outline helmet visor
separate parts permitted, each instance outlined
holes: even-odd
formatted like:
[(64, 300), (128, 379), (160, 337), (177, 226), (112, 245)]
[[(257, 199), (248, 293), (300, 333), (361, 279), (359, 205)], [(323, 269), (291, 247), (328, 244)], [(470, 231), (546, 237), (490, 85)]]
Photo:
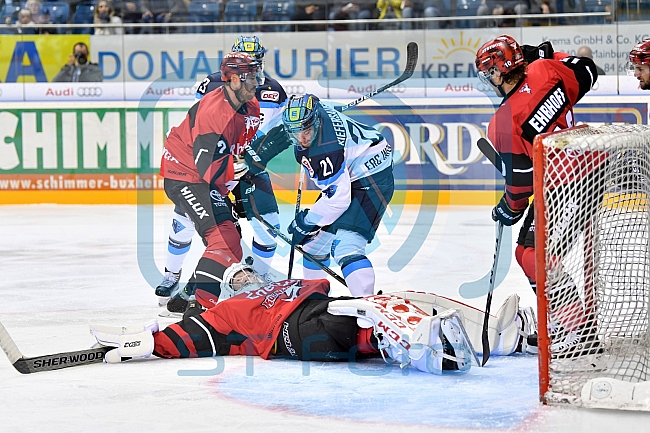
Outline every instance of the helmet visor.
[(494, 85), (494, 80), (492, 80), (501, 76), (500, 72), (496, 66), (491, 67), (491, 68), (484, 70), (478, 72), (478, 78), (484, 83), (490, 85)]

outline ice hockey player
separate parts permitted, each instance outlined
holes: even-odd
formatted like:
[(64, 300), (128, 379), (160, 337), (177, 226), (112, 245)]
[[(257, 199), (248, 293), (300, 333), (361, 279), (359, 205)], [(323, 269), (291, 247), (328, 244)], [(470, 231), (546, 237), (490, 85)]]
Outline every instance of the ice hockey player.
[[(288, 229), (294, 245), (302, 245), (304, 250), (328, 266), (331, 254), (341, 268), (347, 285), (354, 297), (374, 294), (375, 273), (371, 263), (365, 253), (366, 244), (371, 241), (394, 192), (394, 184), (391, 146), (378, 131), (371, 127), (360, 123), (337, 111), (332, 104), (320, 100), (314, 95), (306, 94), (301, 96), (292, 96), (288, 101), (282, 115), (283, 128), (290, 134), (287, 142), (278, 139), (255, 150), (259, 158), (254, 161), (246, 154), (247, 165), (253, 169), (263, 169), (267, 161), (293, 143), (296, 160), (321, 192), (320, 197), (311, 209), (301, 210)], [(326, 277), (324, 271), (314, 263), (304, 259), (304, 276), (308, 279), (317, 279)]]
[[(219, 282), (217, 277), (231, 264), (240, 262), (242, 257), (240, 235), (236, 227), (228, 194), (231, 187), (236, 184), (233, 161), (254, 138), (259, 122), (259, 104), (255, 98), (256, 86), (261, 82), (262, 70), (261, 63), (249, 54), (234, 52), (226, 55), (221, 64), (221, 72), (225, 85), (207, 95), (194, 105), (180, 125), (171, 129), (164, 146), (160, 173), (164, 178), (165, 192), (172, 202), (188, 216), (206, 245), (205, 251), (188, 283), (192, 290), (198, 286), (209, 292)], [(156, 294), (161, 297), (168, 297), (172, 294), (157, 290)]]
[[(596, 66), (591, 59), (553, 51), (550, 42), (545, 42), (538, 47), (526, 46), (522, 47), (510, 35), (503, 35), (485, 43), (479, 48), (475, 61), (479, 78), (493, 87), (504, 99), (488, 125), (488, 137), (503, 160), (506, 186), (504, 194), (497, 206), (492, 210), (492, 219), (508, 226), (515, 224), (523, 217), (533, 190), (533, 174), (532, 147), (535, 136), (541, 133), (569, 128), (574, 125), (573, 106), (590, 90), (597, 80)], [(566, 275), (565, 284), (556, 293), (569, 293), (572, 301), (563, 308), (563, 313), (551, 321), (555, 331), (556, 346), (551, 349), (558, 356), (572, 356), (592, 349), (594, 336), (581, 334), (584, 325), (577, 317), (585, 318), (577, 288), (570, 276)], [(519, 233), (515, 256), (535, 291), (535, 271), (534, 212), (531, 205)], [(567, 242), (573, 242), (572, 237), (567, 231)], [(578, 212), (567, 217), (580, 218)]]
[[(247, 264), (230, 265), (222, 277), (222, 290), (232, 297), (208, 309), (192, 308), (185, 313), (183, 320), (160, 330), (156, 321), (141, 326), (127, 327), (91, 325), (91, 333), (101, 345), (117, 348), (106, 353), (105, 362), (115, 363), (134, 358), (148, 358), (152, 355), (165, 358), (206, 357), (232, 355), (259, 355), (265, 359), (281, 357), (309, 361), (349, 361), (361, 356), (380, 354), (398, 362), (402, 368), (410, 365), (428, 373), (439, 374), (446, 370), (467, 372), (472, 362), (479, 364), (462, 320), (478, 311), (450, 300), (426, 293), (406, 292), (357, 298), (330, 298), (328, 280), (290, 280), (268, 283)], [(490, 326), (494, 354), (511, 354), (522, 340), (517, 311), (517, 298), (515, 294), (505, 302)], [(473, 327), (479, 341), (481, 324), (465, 319)]]
[(639, 82), (639, 87), (643, 90), (650, 90), (650, 39), (646, 39), (634, 46), (630, 52), (629, 57), (629, 62), (627, 70), (629, 76), (634, 76)]
[[(235, 173), (239, 180), (239, 184), (233, 188), (232, 192), (235, 198), (235, 207), (238, 217), (247, 218), (250, 222), (254, 232), (251, 249), (255, 257), (256, 270), (270, 280), (269, 270), (277, 247), (275, 236), (268, 231), (255, 219), (248, 200), (248, 192), (252, 191), (258, 211), (264, 219), (279, 228), (278, 208), (269, 175), (265, 170), (254, 174), (246, 172), (247, 167), (238, 157), (235, 162)], [(191, 246), (192, 239), (196, 231), (191, 219), (182, 208), (175, 206), (169, 236), (163, 280), (156, 289), (162, 307), (171, 294), (177, 293), (182, 296), (178, 289), (182, 266)], [(264, 73), (262, 82), (256, 88), (255, 96), (260, 105), (260, 124), (256, 137), (266, 134), (271, 128), (281, 122), (281, 113), (287, 97), (285, 90), (276, 80)], [(266, 50), (257, 36), (239, 36), (232, 47), (232, 52), (242, 52), (253, 56), (263, 67)], [(196, 97), (197, 102), (209, 93), (224, 86), (220, 70), (207, 76), (197, 88)], [(175, 311), (174, 304), (183, 304), (183, 302), (172, 301), (171, 309)]]

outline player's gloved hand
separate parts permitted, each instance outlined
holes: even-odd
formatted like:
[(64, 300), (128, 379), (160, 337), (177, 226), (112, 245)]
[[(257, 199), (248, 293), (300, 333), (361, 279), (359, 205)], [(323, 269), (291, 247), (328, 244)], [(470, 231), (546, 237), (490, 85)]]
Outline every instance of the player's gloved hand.
[(521, 46), (524, 56), (524, 60), (529, 63), (531, 63), (538, 59), (553, 59), (554, 51), (550, 41), (546, 41), (537, 46), (525, 45)]
[(524, 214), (524, 210), (516, 211), (511, 209), (508, 205), (506, 201), (505, 196), (503, 196), (498, 204), (493, 208), (492, 213), (492, 217), (493, 221), (500, 221), (503, 225), (507, 226), (511, 226), (517, 223), (521, 219)]
[(286, 149), (291, 145), (290, 139), (282, 124), (273, 128), (266, 134), (256, 138), (250, 145), (246, 146), (244, 158), (250, 173), (254, 175), (264, 171), (270, 160)]
[(308, 209), (304, 209), (298, 213), (295, 220), (290, 224), (287, 230), (292, 236), (292, 241), (293, 245), (303, 245), (317, 235), (321, 228), (320, 226), (310, 224), (306, 223), (305, 218), (308, 212)]

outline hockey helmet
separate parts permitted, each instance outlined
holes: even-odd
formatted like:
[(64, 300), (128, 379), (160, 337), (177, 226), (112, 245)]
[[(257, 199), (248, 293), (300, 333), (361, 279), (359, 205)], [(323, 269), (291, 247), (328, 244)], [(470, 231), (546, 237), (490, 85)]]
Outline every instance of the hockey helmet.
[(263, 79), (261, 62), (250, 55), (246, 53), (236, 52), (232, 52), (225, 55), (222, 61), (220, 69), (222, 81), (230, 82), (231, 77), (235, 75), (239, 76), (242, 81), (246, 82), (247, 79), (254, 78), (257, 80), (257, 84), (259, 85), (263, 83)]
[(639, 67), (641, 65), (650, 65), (650, 39), (646, 39), (639, 43), (634, 46), (630, 52), (629, 57), (629, 61), (627, 65), (627, 71), (628, 75), (634, 75), (635, 67)]
[(286, 105), (282, 115), (282, 119), (283, 123), (293, 140), (300, 142), (297, 136), (302, 132), (313, 126), (311, 138), (313, 140), (318, 131), (320, 124), (320, 115), (316, 107), (320, 100), (315, 96), (310, 94), (305, 94), (301, 96), (292, 95)]
[(246, 263), (236, 263), (228, 267), (224, 272), (221, 285), (222, 297), (223, 299), (227, 299), (239, 294), (248, 292), (264, 286), (266, 282), (262, 276), (254, 270), (252, 264)]
[(502, 35), (487, 42), (480, 47), (477, 53), (475, 61), (479, 78), (484, 82), (489, 84), (495, 73), (506, 74), (514, 70), (524, 63), (524, 57), (522, 49), (515, 39), (508, 35)]
[(266, 52), (266, 50), (261, 43), (257, 36), (239, 36), (236, 40), (232, 47), (231, 52), (241, 52), (249, 54), (253, 56), (256, 60), (261, 61), (263, 60)]

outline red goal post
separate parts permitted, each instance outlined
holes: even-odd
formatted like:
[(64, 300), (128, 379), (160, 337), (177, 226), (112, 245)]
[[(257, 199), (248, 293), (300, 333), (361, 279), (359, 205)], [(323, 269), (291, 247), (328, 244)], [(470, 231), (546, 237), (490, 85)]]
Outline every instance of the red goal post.
[(646, 125), (610, 125), (598, 127), (584, 125), (570, 129), (536, 136), (533, 147), (536, 272), (538, 305), (540, 398), (545, 404), (571, 404), (576, 406), (650, 410), (650, 327), (649, 323), (650, 285), (650, 208), (648, 202), (650, 191), (650, 127)]

